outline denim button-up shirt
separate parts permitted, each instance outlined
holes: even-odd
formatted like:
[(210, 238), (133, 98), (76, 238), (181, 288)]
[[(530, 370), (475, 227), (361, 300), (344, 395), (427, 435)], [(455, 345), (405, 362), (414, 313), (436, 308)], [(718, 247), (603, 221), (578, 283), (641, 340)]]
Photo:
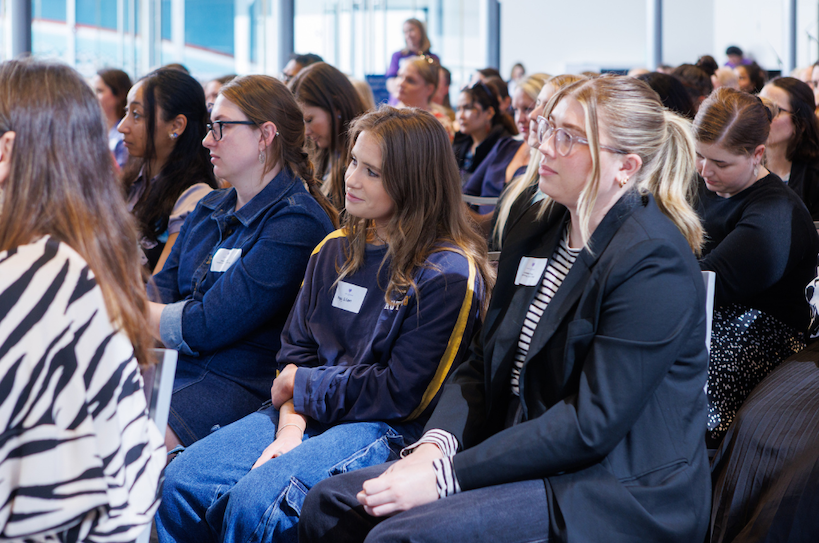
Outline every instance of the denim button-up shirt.
[(149, 299), (167, 304), (160, 319), (160, 334), (166, 346), (180, 351), (180, 362), (207, 365), (209, 369), (266, 394), (276, 368), (275, 355), (279, 348), (282, 329), (299, 289), (312, 249), (334, 228), (328, 216), (291, 171), (286, 168), (237, 212), (236, 207), (237, 196), (234, 188), (216, 191), (203, 198), (186, 221), (163, 269), (149, 286)]

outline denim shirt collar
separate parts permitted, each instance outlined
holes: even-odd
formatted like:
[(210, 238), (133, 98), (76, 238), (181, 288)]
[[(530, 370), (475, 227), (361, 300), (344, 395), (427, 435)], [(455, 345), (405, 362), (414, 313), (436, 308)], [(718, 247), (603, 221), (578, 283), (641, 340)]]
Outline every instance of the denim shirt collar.
[(275, 178), (270, 181), (267, 185), (238, 211), (234, 211), (237, 199), (236, 189), (232, 187), (225, 197), (216, 199), (205, 198), (200, 202), (203, 207), (213, 210), (212, 217), (217, 220), (223, 217), (234, 216), (243, 226), (248, 227), (261, 215), (286, 196), (297, 182), (301, 182), (286, 165)]

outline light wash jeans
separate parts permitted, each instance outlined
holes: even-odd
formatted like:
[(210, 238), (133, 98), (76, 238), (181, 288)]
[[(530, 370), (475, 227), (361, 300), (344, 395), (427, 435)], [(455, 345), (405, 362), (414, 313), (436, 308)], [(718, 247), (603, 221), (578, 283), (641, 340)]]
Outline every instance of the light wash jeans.
[(275, 437), (278, 412), (270, 405), (219, 430), (194, 444), (176, 457), (166, 468), (162, 502), (156, 516), (157, 530), (160, 541), (223, 542), (297, 542), (297, 525), (305, 496), (310, 488), (320, 481), (333, 475), (379, 464), (396, 458), (402, 447), (415, 441), (420, 436), (421, 424), (395, 426), (382, 422), (345, 423), (328, 427), (311, 421), (300, 446), (252, 471), (252, 465)]

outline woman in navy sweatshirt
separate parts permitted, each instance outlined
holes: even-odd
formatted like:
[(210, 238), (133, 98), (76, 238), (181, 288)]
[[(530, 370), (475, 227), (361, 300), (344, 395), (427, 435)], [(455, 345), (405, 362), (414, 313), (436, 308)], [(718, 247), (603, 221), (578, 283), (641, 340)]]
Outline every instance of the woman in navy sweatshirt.
[(296, 541), (300, 506), (310, 487), (328, 476), (395, 459), (402, 448), (417, 439), (438, 398), (443, 381), (462, 358), (478, 325), (492, 280), (485, 254), (485, 244), (471, 228), (460, 198), (459, 174), (446, 132), (433, 116), (423, 111), (397, 110), (386, 106), (357, 120), (351, 130), (351, 161), (346, 173), (346, 215), (342, 229), (328, 236), (312, 253), (302, 288), (282, 334), (282, 347), (277, 357), (280, 371), (271, 388), (271, 404), (186, 449), (168, 466), (161, 510), (158, 515), (158, 531), (161, 541)]

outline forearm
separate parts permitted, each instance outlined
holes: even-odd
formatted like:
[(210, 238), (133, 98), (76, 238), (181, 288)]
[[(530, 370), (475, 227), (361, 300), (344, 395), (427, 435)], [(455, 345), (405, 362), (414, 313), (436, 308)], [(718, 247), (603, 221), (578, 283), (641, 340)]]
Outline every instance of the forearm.
[(296, 412), (294, 406), (293, 401), (289, 400), (283, 404), (279, 410), (279, 419), (277, 429), (277, 434), (286, 428), (298, 428), (302, 433), (305, 431), (307, 423), (307, 417)]

